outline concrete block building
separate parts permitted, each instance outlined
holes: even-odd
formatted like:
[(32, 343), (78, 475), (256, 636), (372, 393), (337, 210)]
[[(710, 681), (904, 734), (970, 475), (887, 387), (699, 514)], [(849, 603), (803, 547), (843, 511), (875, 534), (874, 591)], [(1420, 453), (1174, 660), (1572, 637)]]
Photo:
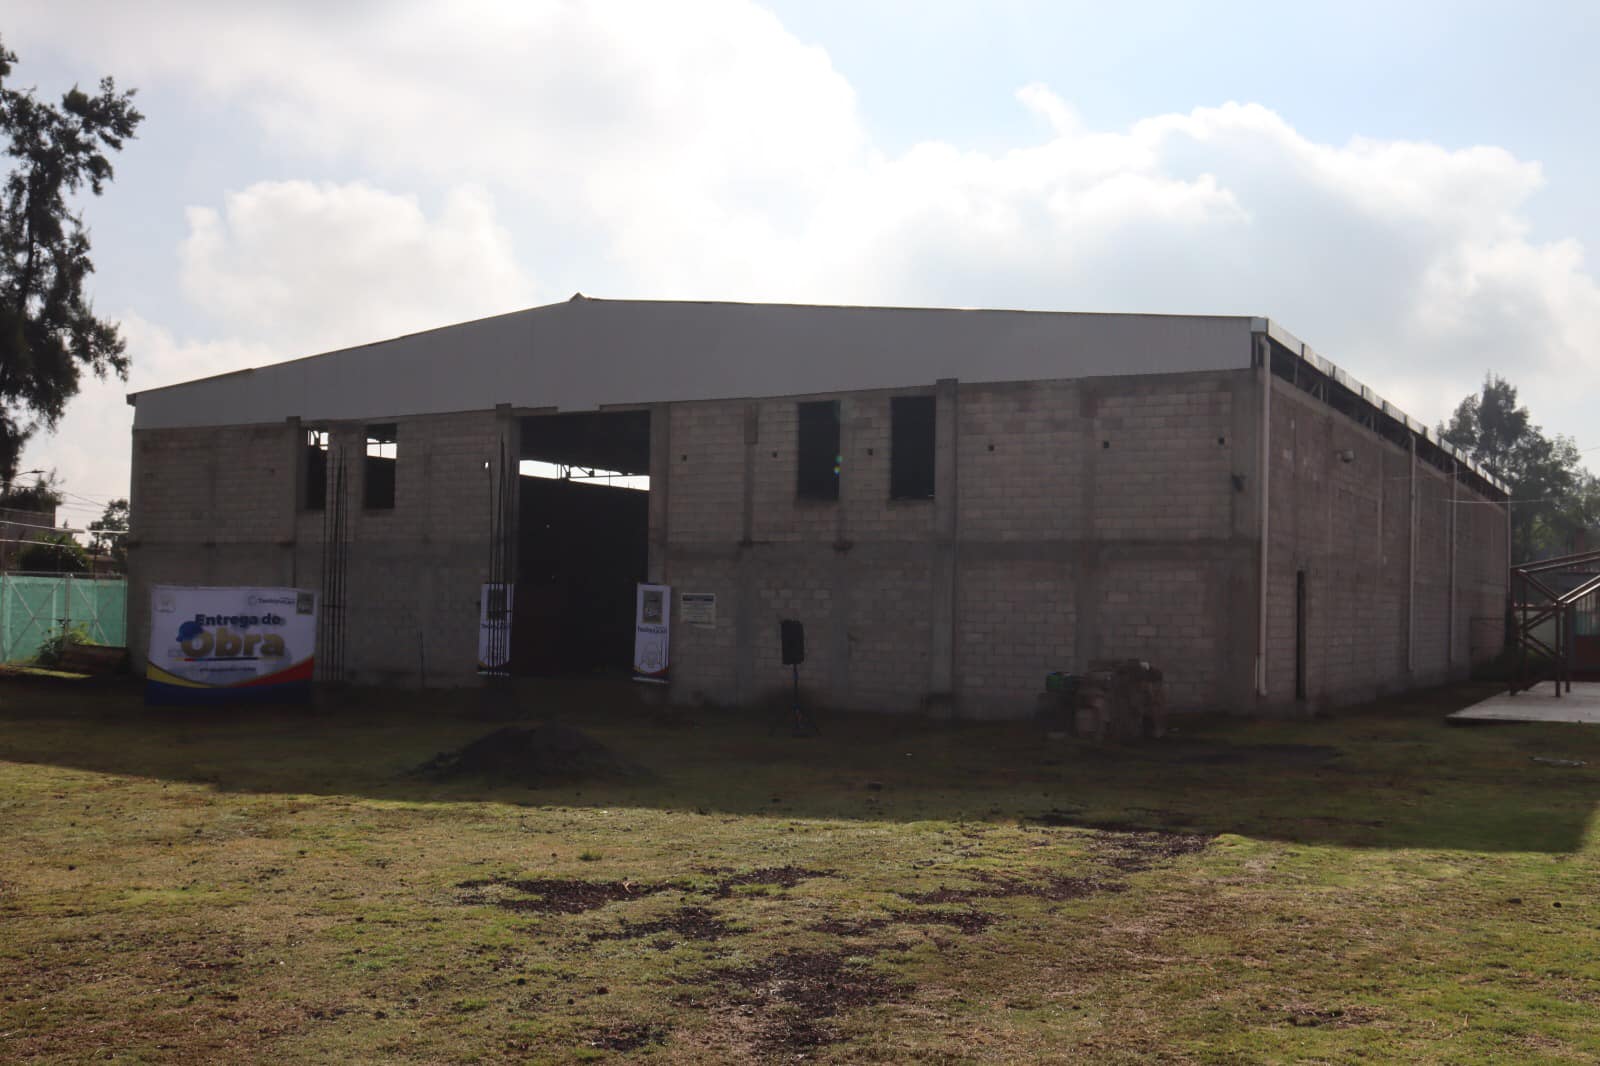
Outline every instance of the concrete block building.
[(1163, 669), (1174, 708), (1296, 712), (1457, 677), (1501, 646), (1508, 570), (1505, 486), (1267, 318), (594, 300), (566, 302), (134, 395), (129, 646), (141, 656), (151, 584), (282, 585), (321, 590), (330, 642), (318, 658), (358, 683), (474, 684), (482, 585), (515, 580), (512, 670), (530, 676), (626, 674), (636, 581), (672, 586), (671, 688), (676, 700), (750, 706), (789, 682), (779, 651), (779, 619), (805, 623), (809, 653), (802, 677), (813, 699), (828, 706), (983, 717), (1028, 715), (1047, 674), (1111, 656), (1146, 659)]

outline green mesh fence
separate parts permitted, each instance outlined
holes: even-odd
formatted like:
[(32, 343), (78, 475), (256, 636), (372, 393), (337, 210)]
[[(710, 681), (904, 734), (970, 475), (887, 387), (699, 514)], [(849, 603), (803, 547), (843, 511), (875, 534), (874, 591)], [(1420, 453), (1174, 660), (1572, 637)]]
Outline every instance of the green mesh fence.
[(0, 661), (21, 662), (33, 660), (50, 631), (64, 627), (82, 626), (94, 643), (122, 646), (126, 643), (126, 581), (122, 578), (93, 578), (66, 576), (0, 574)]

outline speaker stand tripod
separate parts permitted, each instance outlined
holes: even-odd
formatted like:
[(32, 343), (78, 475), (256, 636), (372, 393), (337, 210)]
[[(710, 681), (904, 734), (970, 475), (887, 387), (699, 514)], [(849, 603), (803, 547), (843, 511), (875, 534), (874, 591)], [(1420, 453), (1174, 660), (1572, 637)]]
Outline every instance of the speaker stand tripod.
[[(820, 736), (820, 730), (813, 716), (805, 709), (800, 700), (799, 689), (799, 664), (792, 664), (792, 685), (789, 715), (791, 726), (791, 737), (807, 737)], [(779, 723), (783, 721), (784, 715), (781, 709), (773, 717), (769, 726), (769, 736), (776, 734)]]

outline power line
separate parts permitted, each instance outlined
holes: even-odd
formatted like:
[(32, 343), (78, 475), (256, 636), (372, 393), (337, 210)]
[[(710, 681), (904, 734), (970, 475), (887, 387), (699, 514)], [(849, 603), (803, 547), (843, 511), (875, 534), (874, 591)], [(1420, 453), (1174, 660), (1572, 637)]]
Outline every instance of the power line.
[(0, 528), (8, 527), (13, 528), (45, 530), (57, 532), (92, 535), (127, 535), (128, 530), (100, 530), (80, 529), (64, 526), (60, 527), (12, 521), (0, 519)]

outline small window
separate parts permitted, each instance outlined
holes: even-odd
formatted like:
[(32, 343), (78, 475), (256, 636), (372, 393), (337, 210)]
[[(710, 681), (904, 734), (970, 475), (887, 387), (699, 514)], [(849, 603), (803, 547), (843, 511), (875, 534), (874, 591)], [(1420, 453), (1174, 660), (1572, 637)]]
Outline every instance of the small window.
[(329, 437), (327, 430), (306, 430), (304, 446), (304, 488), (303, 509), (315, 511), (324, 509), (327, 492)]
[(839, 497), (839, 482), (842, 460), (840, 452), (840, 406), (838, 400), (798, 403), (798, 462), (797, 495), (803, 499), (836, 501)]
[(931, 396), (907, 396), (891, 398), (891, 433), (890, 498), (895, 499), (931, 499), (935, 494), (935, 398)]
[(397, 459), (397, 437), (395, 424), (367, 425), (366, 432), (366, 448), (364, 464), (364, 508), (373, 510), (394, 509)]

